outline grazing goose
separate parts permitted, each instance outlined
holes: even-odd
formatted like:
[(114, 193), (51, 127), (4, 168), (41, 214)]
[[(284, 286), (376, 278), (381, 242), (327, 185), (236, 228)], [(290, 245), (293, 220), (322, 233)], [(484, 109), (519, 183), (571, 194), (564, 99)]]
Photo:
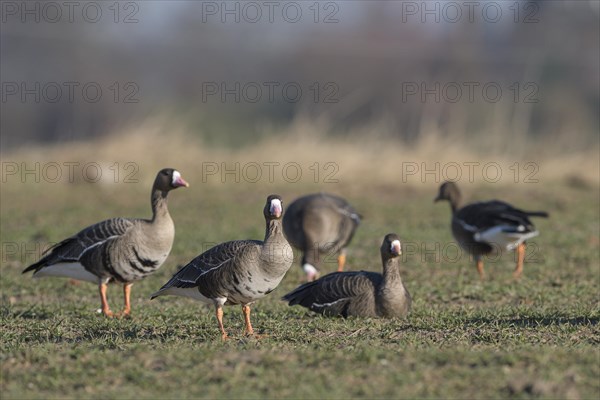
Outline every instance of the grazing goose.
[(124, 309), (118, 316), (126, 316), (130, 314), (130, 292), (133, 282), (139, 280), (156, 271), (169, 255), (174, 238), (174, 226), (167, 207), (167, 197), (170, 190), (189, 185), (176, 170), (168, 168), (160, 171), (157, 175), (152, 188), (151, 201), (153, 215), (151, 220), (141, 219), (115, 218), (103, 221), (88, 227), (52, 247), (42, 259), (25, 269), (23, 273), (34, 271), (34, 278), (51, 276), (72, 278), (98, 284), (101, 298), (102, 313), (112, 318), (113, 314), (109, 307), (106, 295), (107, 285), (111, 280), (124, 284)]
[(334, 316), (381, 317), (386, 318), (403, 317), (409, 313), (412, 301), (409, 293), (402, 281), (399, 268), (399, 257), (401, 253), (401, 245), (399, 237), (391, 232), (384, 239), (380, 249), (383, 267), (383, 275), (373, 272), (364, 271), (334, 272), (312, 282), (305, 283), (283, 297), (291, 306), (298, 304), (315, 312), (328, 316)]
[(451, 225), (453, 236), (462, 248), (473, 255), (481, 280), (484, 276), (482, 256), (491, 252), (495, 248), (510, 250), (517, 249), (517, 263), (513, 276), (518, 279), (522, 273), (525, 250), (525, 241), (540, 234), (528, 218), (532, 216), (541, 217), (548, 217), (548, 213), (541, 211), (525, 211), (518, 209), (507, 203), (496, 200), (472, 203), (461, 208), (461, 194), (456, 184), (452, 182), (445, 182), (441, 186), (434, 202), (445, 200), (449, 201), (452, 211), (452, 220)]
[(350, 242), (360, 222), (361, 217), (347, 201), (334, 195), (323, 193), (319, 193), (300, 197), (290, 204), (283, 221), (284, 232), (291, 245), (303, 252), (302, 261), (302, 267), (308, 281), (312, 281), (318, 278), (318, 269), (322, 256), (334, 254), (338, 255), (338, 272), (343, 270), (346, 258), (346, 247)]
[(222, 243), (201, 254), (181, 269), (158, 291), (150, 297), (153, 298), (164, 295), (173, 295), (193, 298), (202, 302), (214, 304), (219, 327), (223, 341), (228, 337), (223, 325), (223, 305), (241, 305), (245, 321), (245, 335), (255, 335), (250, 320), (250, 304), (267, 295), (277, 287), (292, 264), (293, 253), (291, 248), (283, 234), (281, 223), (283, 208), (281, 196), (271, 194), (267, 199), (263, 212), (266, 222), (266, 229), (264, 241), (252, 240), (239, 240)]

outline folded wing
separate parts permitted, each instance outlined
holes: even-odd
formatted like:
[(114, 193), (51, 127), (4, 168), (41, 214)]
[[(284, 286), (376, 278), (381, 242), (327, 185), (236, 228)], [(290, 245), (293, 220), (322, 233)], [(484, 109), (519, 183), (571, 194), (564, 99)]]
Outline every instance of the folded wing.
[(318, 280), (304, 284), (284, 296), (283, 300), (287, 301), (290, 306), (298, 304), (311, 310), (326, 315), (334, 316), (332, 315), (348, 316), (348, 308), (354, 298), (373, 292), (374, 284), (373, 280), (381, 279), (381, 275), (363, 271), (355, 271), (351, 272), (338, 272), (329, 274)]

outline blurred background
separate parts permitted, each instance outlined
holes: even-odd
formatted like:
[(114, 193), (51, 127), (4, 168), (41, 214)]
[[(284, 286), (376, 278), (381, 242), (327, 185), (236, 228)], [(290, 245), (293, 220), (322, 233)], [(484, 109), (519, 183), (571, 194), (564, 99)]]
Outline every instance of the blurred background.
[[(80, 398), (241, 397), (368, 398), (403, 397), (598, 398), (600, 199), (600, 0), (349, 1), (0, 0), (0, 374), (1, 398)], [(256, 325), (275, 335), (260, 345), (235, 339), (231, 346), (213, 345), (214, 315), (177, 301), (149, 302), (149, 295), (194, 256), (224, 240), (263, 237), (262, 211), (266, 194), (279, 193), (287, 204), (302, 194), (324, 190), (344, 197), (365, 217), (349, 249), (347, 269), (380, 271), (380, 244), (385, 232), (400, 233), (407, 254), (401, 271), (415, 300), (412, 320), (378, 326), (352, 319), (321, 326), (320, 319), (306, 320), (298, 336), (299, 313), (283, 320), (288, 311), (279, 296), (300, 282), (299, 257), (280, 289), (257, 306)], [(137, 315), (133, 320), (101, 322), (90, 313), (98, 307), (91, 286), (50, 279), (34, 282), (20, 272), (52, 244), (97, 221), (112, 217), (150, 217), (148, 192), (159, 168), (176, 167), (191, 186), (168, 197), (177, 233), (169, 259), (155, 276), (136, 284), (132, 297)], [(486, 260), (487, 283), (477, 283), (472, 261), (464, 254), (455, 257), (448, 205), (432, 204), (441, 181), (457, 179), (466, 201), (502, 199), (524, 209), (549, 211), (551, 218), (534, 221), (542, 234), (528, 243), (524, 280), (517, 285), (510, 279), (515, 253)], [(229, 309), (226, 320), (241, 333), (239, 310)], [(121, 294), (112, 287), (111, 304), (119, 305)], [(195, 361), (211, 373), (198, 377)], [(335, 270), (334, 257), (323, 273)]]
[(204, 146), (238, 149), (288, 137), (365, 145), (377, 142), (396, 149), (427, 148), (433, 156), (451, 148), (464, 153), (452, 157), (461, 159), (488, 154), (504, 154), (519, 160), (536, 160), (568, 155), (571, 165), (586, 161), (594, 171), (598, 166), (600, 87), (600, 1), (494, 1), (465, 2), (357, 1), (319, 2), (187, 1), (57, 2), (2, 2), (1, 65), (2, 84), (1, 147), (3, 154), (50, 144), (54, 146), (137, 132), (156, 130), (159, 135), (192, 135)]

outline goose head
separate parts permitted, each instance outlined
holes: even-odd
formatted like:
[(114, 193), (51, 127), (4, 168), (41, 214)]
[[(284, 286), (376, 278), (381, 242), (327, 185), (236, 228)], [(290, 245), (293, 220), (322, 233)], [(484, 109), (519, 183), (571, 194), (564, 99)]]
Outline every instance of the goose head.
[(387, 260), (388, 259), (399, 257), (402, 253), (401, 243), (400, 239), (398, 235), (394, 233), (390, 233), (385, 236), (382, 244), (380, 249), (382, 257)]
[(454, 204), (458, 204), (460, 200), (461, 196), (460, 192), (457, 185), (453, 182), (447, 181), (442, 184), (439, 189), (438, 195), (433, 201), (436, 202), (444, 200), (449, 201)]
[(282, 218), (283, 212), (283, 202), (281, 196), (274, 194), (268, 196), (263, 212), (265, 217), (267, 221), (272, 220), (278, 220)]
[(154, 188), (166, 192), (175, 189), (179, 187), (189, 187), (189, 185), (182, 177), (179, 171), (172, 168), (165, 168), (160, 171), (157, 175), (154, 184)]

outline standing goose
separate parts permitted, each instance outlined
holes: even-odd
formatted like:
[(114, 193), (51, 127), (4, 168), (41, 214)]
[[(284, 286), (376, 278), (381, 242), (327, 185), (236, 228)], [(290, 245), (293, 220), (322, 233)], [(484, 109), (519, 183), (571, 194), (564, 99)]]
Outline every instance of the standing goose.
[(283, 221), (285, 235), (292, 245), (303, 252), (302, 261), (302, 267), (308, 281), (312, 281), (318, 278), (318, 269), (321, 257), (330, 254), (338, 254), (338, 271), (343, 271), (346, 258), (346, 247), (350, 242), (360, 222), (361, 217), (351, 205), (344, 199), (330, 194), (319, 193), (300, 197), (290, 204)]
[(252, 240), (239, 240), (222, 243), (201, 254), (181, 269), (158, 291), (150, 297), (153, 298), (164, 295), (173, 295), (192, 298), (205, 303), (214, 304), (219, 327), (223, 341), (228, 337), (223, 325), (223, 305), (241, 305), (245, 321), (245, 335), (255, 335), (250, 320), (250, 304), (267, 295), (277, 287), (292, 264), (293, 253), (291, 248), (283, 234), (281, 223), (283, 208), (281, 196), (271, 194), (267, 199), (263, 212), (266, 222), (266, 229), (264, 241)]
[(153, 215), (151, 220), (141, 219), (115, 218), (106, 220), (88, 227), (52, 247), (42, 259), (25, 269), (23, 273), (34, 271), (34, 278), (51, 276), (72, 278), (98, 284), (103, 314), (112, 318), (113, 314), (109, 307), (106, 296), (107, 284), (113, 280), (124, 284), (124, 308), (120, 316), (130, 315), (130, 292), (133, 282), (139, 280), (156, 271), (169, 255), (174, 238), (174, 226), (167, 207), (167, 197), (170, 190), (189, 185), (175, 169), (167, 168), (160, 171), (157, 175), (152, 188), (151, 201)]
[(298, 304), (315, 312), (328, 316), (338, 316), (377, 317), (390, 318), (406, 316), (410, 310), (412, 301), (409, 293), (402, 281), (399, 268), (399, 257), (401, 253), (401, 245), (399, 237), (393, 233), (389, 233), (384, 239), (380, 249), (383, 268), (383, 275), (373, 272), (366, 271), (334, 272), (312, 282), (305, 283), (283, 297), (291, 306)]
[(472, 203), (461, 208), (461, 194), (455, 182), (445, 182), (441, 186), (434, 202), (445, 200), (449, 201), (452, 211), (452, 220), (451, 225), (453, 236), (462, 248), (473, 256), (481, 280), (484, 276), (482, 256), (491, 253), (496, 248), (511, 250), (517, 249), (517, 263), (513, 276), (518, 279), (522, 273), (525, 250), (525, 241), (540, 234), (528, 218), (532, 216), (539, 217), (548, 217), (548, 213), (541, 211), (525, 211), (518, 209), (507, 203), (496, 200)]

